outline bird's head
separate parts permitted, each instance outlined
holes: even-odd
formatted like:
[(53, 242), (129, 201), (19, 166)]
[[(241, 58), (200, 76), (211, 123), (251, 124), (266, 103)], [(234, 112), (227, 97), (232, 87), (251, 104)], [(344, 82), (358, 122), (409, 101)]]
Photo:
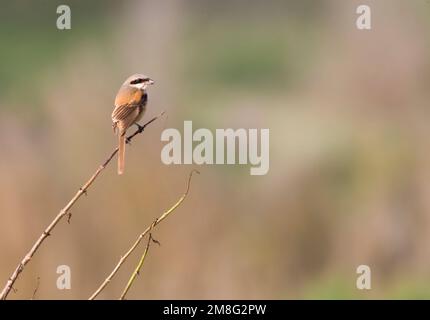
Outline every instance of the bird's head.
[(148, 85), (150, 85), (154, 84), (154, 81), (150, 78), (142, 74), (135, 74), (131, 76), (124, 82), (124, 84), (122, 85), (129, 86), (136, 88), (140, 90), (144, 90), (146, 89)]

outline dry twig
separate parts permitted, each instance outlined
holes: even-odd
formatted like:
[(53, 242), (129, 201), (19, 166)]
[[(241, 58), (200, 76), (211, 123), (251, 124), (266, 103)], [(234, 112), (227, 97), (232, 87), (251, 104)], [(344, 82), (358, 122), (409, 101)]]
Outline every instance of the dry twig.
[[(69, 211), (72, 207), (82, 195), (87, 193), (87, 191), (101, 172), (105, 169), (112, 159), (118, 152), (118, 148), (116, 148), (106, 160), (98, 168), (86, 183), (82, 185), (74, 196), (69, 202), (58, 214), (43, 232), (28, 253), (23, 258), (14, 271), (0, 294), (0, 300), (5, 300), (12, 289), (14, 284), (26, 265), (32, 258), (43, 242), (47, 238), (58, 223), (64, 216), (68, 215)], [(127, 139), (127, 144), (138, 134), (142, 133), (146, 127), (164, 114), (164, 111), (161, 114), (151, 119), (142, 126), (138, 126), (138, 129), (131, 135)]]
[(119, 300), (124, 300), (126, 295), (131, 287), (135, 279), (140, 273), (141, 268), (142, 268), (149, 249), (151, 242), (153, 241), (155, 242), (152, 237), (152, 235), (150, 232), (147, 243), (143, 254), (139, 261), (139, 262), (135, 270), (129, 280), (121, 295)]
[(40, 277), (37, 277), (37, 283), (35, 288), (33, 292), (33, 294), (31, 300), (34, 300), (36, 296), (37, 292), (39, 288), (40, 282)]
[(139, 235), (137, 239), (127, 252), (122, 256), (117, 264), (113, 270), (104, 281), (100, 286), (91, 296), (88, 300), (94, 300), (105, 288), (113, 278), (127, 259), (133, 252), (137, 247), (145, 236), (152, 230), (161, 222), (166, 218), (184, 201), (187, 196), (189, 192), (191, 179), (194, 172), (199, 173), (197, 170), (192, 170), (189, 175), (186, 191), (180, 198), (171, 208), (166, 211), (159, 217), (148, 227)]

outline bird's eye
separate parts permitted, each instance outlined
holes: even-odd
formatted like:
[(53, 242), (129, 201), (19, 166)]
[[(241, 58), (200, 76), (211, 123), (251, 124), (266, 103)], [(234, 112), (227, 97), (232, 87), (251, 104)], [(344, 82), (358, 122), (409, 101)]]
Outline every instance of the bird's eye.
[(136, 84), (144, 82), (145, 79), (139, 78), (138, 79), (131, 81), (130, 84)]

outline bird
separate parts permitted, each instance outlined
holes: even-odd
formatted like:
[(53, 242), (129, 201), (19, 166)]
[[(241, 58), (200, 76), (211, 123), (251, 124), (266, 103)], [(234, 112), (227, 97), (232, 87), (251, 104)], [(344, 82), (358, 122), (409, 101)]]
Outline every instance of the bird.
[(114, 131), (118, 136), (118, 165), (117, 169), (118, 175), (124, 174), (125, 156), (126, 132), (128, 128), (135, 124), (137, 124), (144, 115), (148, 101), (148, 95), (146, 91), (148, 85), (153, 85), (154, 81), (150, 78), (142, 74), (134, 74), (127, 78), (121, 86), (116, 96), (114, 104), (115, 106), (111, 116), (113, 124), (112, 125)]

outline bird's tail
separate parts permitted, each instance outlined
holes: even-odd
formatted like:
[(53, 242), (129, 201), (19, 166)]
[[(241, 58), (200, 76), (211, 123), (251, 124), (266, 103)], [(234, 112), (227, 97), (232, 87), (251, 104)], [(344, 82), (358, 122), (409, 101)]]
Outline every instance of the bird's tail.
[(124, 170), (125, 160), (125, 142), (126, 138), (125, 133), (120, 131), (118, 134), (119, 139), (118, 154), (118, 173), (119, 175), (123, 174)]

